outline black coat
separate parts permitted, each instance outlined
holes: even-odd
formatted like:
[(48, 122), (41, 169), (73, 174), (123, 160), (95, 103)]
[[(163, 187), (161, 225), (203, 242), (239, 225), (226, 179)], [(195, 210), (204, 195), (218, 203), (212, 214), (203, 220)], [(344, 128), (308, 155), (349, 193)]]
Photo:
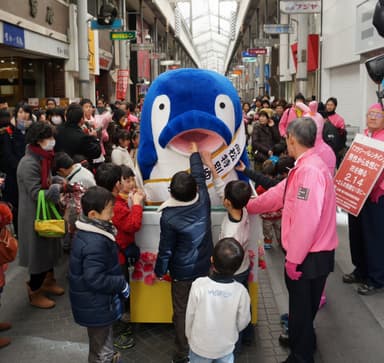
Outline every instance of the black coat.
[(0, 170), (6, 174), (5, 184), (3, 194), (3, 199), (12, 204), (14, 208), (18, 208), (18, 190), (16, 174), (17, 168), (20, 161), (25, 154), (26, 145), (25, 136), (21, 131), (12, 125), (0, 129)]
[(160, 236), (159, 250), (155, 268), (155, 274), (160, 277), (169, 270), (172, 278), (178, 280), (191, 280), (208, 274), (210, 266), (210, 259), (213, 249), (212, 235), (211, 231), (210, 200), (205, 180), (205, 176), (201, 159), (198, 153), (193, 153), (190, 158), (191, 169), (191, 173), (197, 182), (199, 197), (197, 201), (191, 205), (187, 205), (168, 207), (163, 210), (160, 222), (161, 231)]
[(108, 326), (121, 317), (121, 303), (119, 295), (126, 286), (126, 281), (122, 274), (120, 266), (118, 262), (118, 253), (117, 246), (112, 235), (100, 229), (89, 224), (77, 222), (75, 226), (79, 229), (76, 234), (72, 244), (72, 249), (70, 258), (69, 273), (70, 299), (74, 318), (77, 323), (85, 327)]
[[(280, 142), (280, 135), (278, 129), (275, 125), (271, 127), (267, 125), (256, 124), (253, 129), (252, 140), (252, 149), (254, 153), (257, 151), (255, 155), (255, 160), (260, 161), (265, 161), (268, 157), (268, 151), (271, 150), (274, 145)], [(261, 153), (261, 157), (257, 156)]]
[(71, 124), (65, 123), (57, 128), (56, 142), (55, 151), (58, 152), (62, 151), (67, 153), (68, 155), (72, 157), (75, 155), (83, 155), (87, 160), (91, 161), (98, 158), (101, 154), (101, 150), (100, 141), (95, 137), (84, 133), (82, 129), (76, 124)]

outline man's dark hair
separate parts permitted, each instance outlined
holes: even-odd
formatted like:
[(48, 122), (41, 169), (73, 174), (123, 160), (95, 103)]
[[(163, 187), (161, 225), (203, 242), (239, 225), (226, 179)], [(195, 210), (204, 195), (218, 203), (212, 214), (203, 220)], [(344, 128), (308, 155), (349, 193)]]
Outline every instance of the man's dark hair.
[(46, 106), (49, 102), (53, 102), (55, 105), (56, 107), (57, 104), (55, 99), (53, 98), (47, 98), (46, 101)]
[(58, 152), (54, 154), (53, 168), (53, 172), (56, 173), (57, 173), (58, 170), (62, 168), (67, 169), (73, 166), (74, 165), (74, 161), (73, 160), (67, 153), (63, 152)]
[(92, 107), (92, 102), (91, 100), (87, 98), (83, 98), (80, 102), (81, 107), (82, 106), (89, 103)]
[(114, 197), (112, 193), (106, 189), (102, 187), (98, 186), (93, 186), (88, 189), (85, 193), (81, 199), (81, 204), (83, 213), (87, 216), (90, 211), (94, 210), (100, 214), (110, 202), (114, 202)]
[(192, 200), (196, 197), (197, 189), (197, 185), (196, 181), (191, 174), (184, 171), (180, 171), (173, 175), (170, 185), (170, 190), (171, 196), (180, 201), (187, 202)]
[(125, 165), (121, 165), (120, 167), (121, 167), (122, 178), (125, 179), (126, 179), (130, 177), (135, 177), (134, 171), (129, 167)]
[(26, 143), (29, 144), (34, 145), (36, 146), (38, 142), (39, 141), (52, 137), (54, 134), (53, 129), (48, 123), (39, 121), (34, 123), (30, 126), (26, 135)]
[(295, 102), (299, 100), (302, 100), (304, 104), (305, 100), (305, 98), (303, 94), (299, 92), (299, 93), (296, 94), (294, 100)]
[(250, 185), (247, 182), (239, 180), (234, 180), (227, 183), (225, 187), (224, 193), (224, 197), (230, 201), (234, 209), (241, 209), (246, 206), (251, 196), (252, 192)]
[(2, 104), (3, 103), (7, 103), (7, 101), (5, 97), (0, 96), (0, 103)]
[(121, 167), (112, 163), (105, 163), (103, 164), (102, 164), (97, 168), (95, 176), (96, 184), (112, 192), (117, 182), (121, 181), (122, 174)]
[(66, 122), (69, 124), (79, 124), (80, 122), (83, 118), (83, 110), (81, 106), (79, 104), (75, 103), (71, 103), (68, 107), (67, 109), (66, 116)]
[(233, 276), (234, 274), (240, 267), (244, 257), (244, 250), (240, 243), (233, 238), (224, 238), (220, 239), (214, 248), (213, 255), (213, 264), (216, 271), (220, 274), (226, 276)]
[(314, 121), (309, 117), (305, 117), (301, 118), (294, 119), (288, 126), (287, 131), (287, 136), (290, 135), (294, 136), (299, 144), (308, 148), (312, 148), (315, 144), (317, 131), (317, 127)]

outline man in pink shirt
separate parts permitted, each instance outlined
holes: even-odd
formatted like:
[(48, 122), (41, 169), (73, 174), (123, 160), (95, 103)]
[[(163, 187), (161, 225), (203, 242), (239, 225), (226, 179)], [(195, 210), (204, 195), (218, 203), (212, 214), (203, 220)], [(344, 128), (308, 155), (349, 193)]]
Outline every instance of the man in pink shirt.
[(306, 117), (292, 121), (287, 127), (287, 145), (289, 155), (296, 159), (295, 167), (290, 171), (287, 179), (258, 197), (249, 201), (247, 208), (249, 213), (258, 214), (277, 210), (283, 207), (282, 218), (282, 245), (286, 253), (285, 272), (285, 278), (289, 296), (289, 344), (292, 352), (285, 362), (293, 363), (304, 362), (314, 362), (313, 357), (316, 344), (316, 338), (313, 326), (313, 322), (319, 307), (320, 299), (328, 274), (334, 270), (334, 253), (338, 243), (338, 239), (336, 231), (336, 200), (332, 177), (326, 165), (316, 153), (314, 147), (316, 139), (316, 124), (312, 119)]

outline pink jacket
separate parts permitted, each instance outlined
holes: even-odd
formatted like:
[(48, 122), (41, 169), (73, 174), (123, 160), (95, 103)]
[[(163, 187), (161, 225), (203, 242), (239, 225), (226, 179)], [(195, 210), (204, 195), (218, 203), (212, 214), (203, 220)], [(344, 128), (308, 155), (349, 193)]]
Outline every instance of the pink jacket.
[(289, 124), (291, 122), (295, 119), (301, 116), (297, 115), (297, 114), (295, 106), (293, 106), (285, 110), (280, 120), (279, 125), (279, 131), (281, 136), (284, 137), (286, 136), (286, 131)]
[[(370, 198), (372, 201), (377, 203), (380, 197), (384, 195), (384, 171), (383, 171), (375, 185), (372, 190), (371, 195), (370, 193)], [(371, 137), (373, 138), (382, 141), (384, 141), (384, 129), (372, 133)], [(369, 132), (367, 128), (364, 132), (365, 135), (368, 136)]]
[(339, 114), (335, 113), (336, 114), (330, 115), (327, 117), (329, 120), (336, 128), (344, 130), (345, 128), (345, 122), (343, 118)]
[(310, 252), (331, 251), (337, 248), (338, 242), (336, 227), (336, 199), (333, 181), (326, 165), (316, 154), (314, 148), (307, 151), (297, 159), (295, 167), (290, 171), (288, 178), (256, 198), (248, 202), (247, 209), (250, 214), (258, 214), (283, 208), (282, 219), (282, 244), (287, 254), (286, 259), (292, 263), (301, 264)]

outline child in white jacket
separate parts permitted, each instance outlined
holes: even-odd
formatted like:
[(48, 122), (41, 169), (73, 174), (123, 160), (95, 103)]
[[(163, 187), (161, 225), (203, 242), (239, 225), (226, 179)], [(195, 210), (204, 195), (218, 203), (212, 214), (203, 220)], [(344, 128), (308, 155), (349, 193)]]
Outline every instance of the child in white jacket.
[(241, 245), (233, 238), (224, 238), (216, 244), (213, 254), (213, 273), (208, 277), (199, 278), (193, 282), (189, 297), (186, 314), (186, 335), (190, 348), (190, 363), (206, 362), (225, 363), (232, 363), (234, 359), (233, 351), (240, 331), (246, 327), (250, 321), (250, 298), (245, 286), (234, 280), (233, 276), (243, 262), (244, 251)]

